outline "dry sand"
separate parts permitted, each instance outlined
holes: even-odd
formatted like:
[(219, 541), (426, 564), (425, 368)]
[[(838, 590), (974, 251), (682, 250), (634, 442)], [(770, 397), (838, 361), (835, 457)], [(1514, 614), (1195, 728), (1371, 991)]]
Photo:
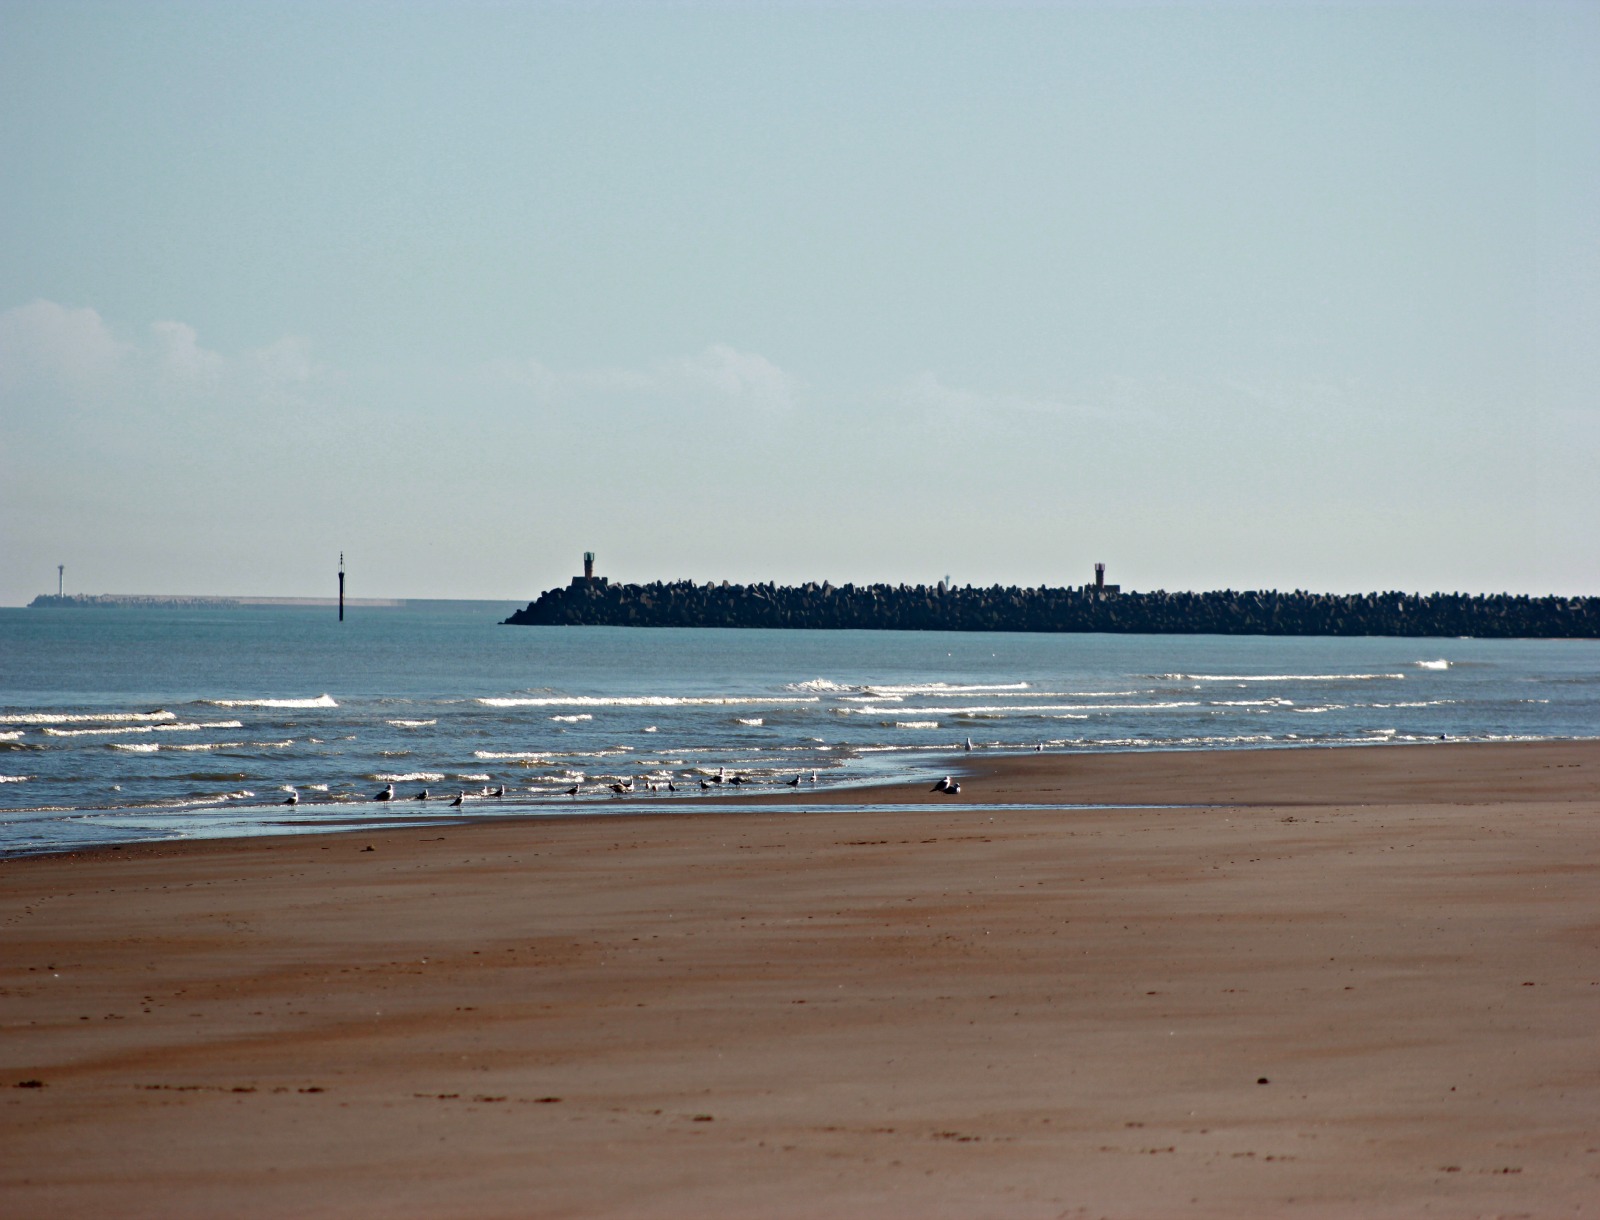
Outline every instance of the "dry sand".
[(755, 814), (539, 819), (332, 836), (146, 847), (0, 863), (0, 1209), (4, 1217), (1040, 1216), (1576, 1216), (1600, 1211), (1600, 743), (957, 759), (972, 766), (958, 801), (1215, 805), (1164, 809), (951, 809), (920, 788), (846, 794), (845, 802), (906, 800), (905, 808), (870, 813), (814, 806)]

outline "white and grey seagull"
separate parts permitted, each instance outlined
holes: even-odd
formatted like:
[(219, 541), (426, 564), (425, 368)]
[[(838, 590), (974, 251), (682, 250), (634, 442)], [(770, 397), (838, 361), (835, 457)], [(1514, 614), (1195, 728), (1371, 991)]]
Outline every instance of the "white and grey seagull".
[(380, 801), (390, 801), (394, 799), (394, 786), (391, 781), (384, 789), (374, 796), (373, 800)]

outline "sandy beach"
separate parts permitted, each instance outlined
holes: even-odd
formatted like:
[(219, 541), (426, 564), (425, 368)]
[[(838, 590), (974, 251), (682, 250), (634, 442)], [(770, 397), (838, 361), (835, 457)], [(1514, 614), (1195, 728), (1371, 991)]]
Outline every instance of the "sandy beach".
[(158, 845), (0, 863), (0, 1215), (21, 1217), (1584, 1216), (1600, 1206), (1600, 742), (960, 758), (963, 810), (922, 786), (781, 796), (769, 813), (536, 818), (336, 835)]

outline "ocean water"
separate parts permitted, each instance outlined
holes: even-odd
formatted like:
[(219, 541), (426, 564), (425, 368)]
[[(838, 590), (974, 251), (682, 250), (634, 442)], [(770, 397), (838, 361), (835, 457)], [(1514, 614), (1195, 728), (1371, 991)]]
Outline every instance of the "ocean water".
[[(0, 855), (138, 840), (305, 831), (456, 815), (447, 803), (460, 792), (471, 815), (603, 812), (691, 803), (718, 773), (747, 777), (749, 793), (801, 780), (830, 786), (944, 773), (952, 751), (1119, 750), (1582, 738), (1600, 735), (1600, 642), (546, 628), (500, 626), (513, 603), (460, 602), (354, 609), (342, 625), (330, 609), (310, 607), (0, 609)], [(607, 786), (633, 780), (633, 794), (620, 801)], [(389, 783), (396, 800), (372, 800)]]

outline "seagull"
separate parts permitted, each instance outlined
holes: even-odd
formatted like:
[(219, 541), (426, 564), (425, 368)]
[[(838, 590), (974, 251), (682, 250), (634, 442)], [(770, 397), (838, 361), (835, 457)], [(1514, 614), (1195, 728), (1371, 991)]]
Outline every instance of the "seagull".
[(575, 797), (579, 792), (579, 785), (575, 785), (567, 790), (564, 794), (570, 797)]
[(425, 801), (430, 799), (429, 789), (425, 788), (412, 799), (420, 801)]
[(801, 775), (797, 774), (792, 780), (787, 782), (787, 786), (798, 788), (801, 783)]
[(953, 780), (945, 790), (947, 794), (952, 795), (960, 793), (960, 783)]
[(677, 792), (676, 785), (669, 780), (666, 784), (666, 787), (669, 792)]
[(936, 792), (945, 792), (950, 790), (953, 784), (952, 777), (946, 776), (936, 783), (936, 785), (929, 791)]
[(298, 792), (291, 790), (288, 797), (280, 803), (284, 806), (297, 806), (300, 800)]
[(811, 775), (811, 782), (814, 786), (819, 782), (818, 777), (818, 772), (814, 769)]
[(379, 801), (390, 801), (394, 799), (394, 787), (393, 783), (389, 783), (381, 792), (375, 795), (374, 800)]
[(503, 798), (507, 792), (503, 783), (493, 789), (487, 791), (486, 795), (497, 798)]
[(621, 783), (611, 783), (610, 788), (615, 794), (623, 795), (627, 793), (629, 789)]
[(743, 775), (736, 774), (729, 782), (732, 784), (743, 784), (748, 782)]
[(708, 790), (712, 786), (703, 779), (699, 781), (701, 790)]
[(1042, 743), (1037, 743), (1035, 749), (1036, 747), (1036, 752), (1043, 752), (1044, 747)]
[(972, 740), (969, 736), (966, 740), (966, 745), (965, 747), (966, 751), (972, 751), (974, 747)]
[(464, 802), (464, 791), (461, 791), (451, 802), (451, 807), (461, 807)]

